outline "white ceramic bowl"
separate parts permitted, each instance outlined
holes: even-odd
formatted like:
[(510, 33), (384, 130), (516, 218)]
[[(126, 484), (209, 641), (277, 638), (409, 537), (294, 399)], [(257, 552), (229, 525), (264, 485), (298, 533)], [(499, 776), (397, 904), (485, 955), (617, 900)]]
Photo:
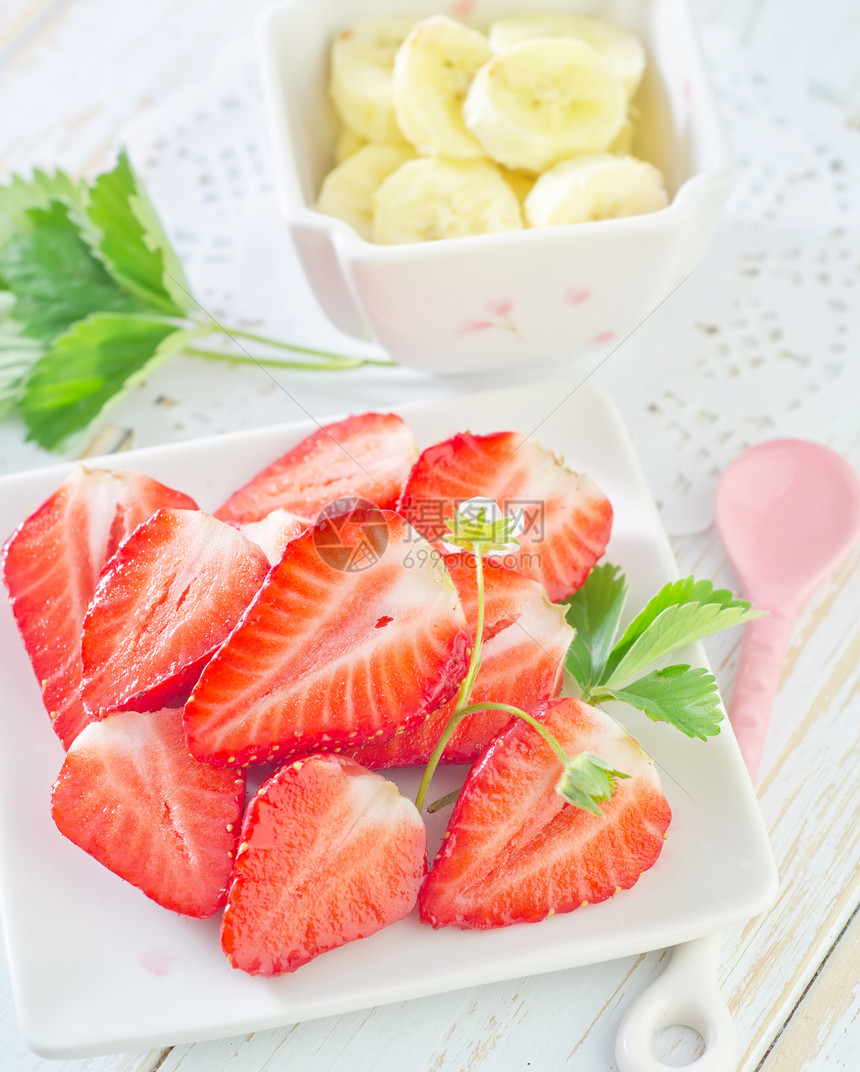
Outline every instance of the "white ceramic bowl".
[[(444, 374), (568, 363), (587, 356), (592, 363), (623, 339), (699, 264), (731, 185), (732, 160), (685, 0), (606, 0), (590, 4), (567, 0), (440, 0), (290, 0), (260, 14), (257, 31), (280, 201), (305, 273), (322, 308), (337, 327), (352, 336), (377, 341), (400, 364)], [(672, 199), (667, 209), (631, 218), (396, 246), (380, 246), (361, 239), (349, 225), (312, 209), (323, 178), (332, 165), (338, 123), (327, 94), (328, 56), (333, 34), (353, 20), (374, 15), (445, 12), (481, 28), (500, 15), (525, 11), (533, 7), (599, 14), (631, 29), (645, 42), (650, 65), (635, 101), (643, 113), (633, 151), (662, 169)]]

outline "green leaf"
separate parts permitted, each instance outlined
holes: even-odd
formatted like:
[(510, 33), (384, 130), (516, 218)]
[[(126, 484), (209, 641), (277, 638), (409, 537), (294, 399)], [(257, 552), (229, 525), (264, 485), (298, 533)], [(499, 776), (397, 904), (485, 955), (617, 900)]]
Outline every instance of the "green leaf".
[(0, 247), (4, 246), (15, 233), (31, 230), (33, 225), (27, 214), (30, 209), (37, 208), (47, 209), (52, 201), (60, 201), (70, 206), (81, 207), (85, 194), (85, 184), (71, 178), (64, 172), (47, 173), (37, 168), (28, 179), (14, 174), (7, 183), (0, 185)]
[(704, 740), (719, 733), (723, 717), (717, 685), (714, 677), (703, 668), (684, 665), (673, 665), (653, 672), (622, 688), (601, 687), (599, 699), (611, 698), (619, 700), (641, 710), (653, 720), (668, 722), (688, 736)]
[(565, 667), (584, 691), (599, 680), (610, 652), (628, 591), (626, 579), (618, 566), (606, 563), (592, 569), (584, 585), (565, 601), (567, 622), (577, 630), (567, 654)]
[(190, 335), (156, 319), (113, 313), (96, 313), (74, 325), (56, 340), (37, 363), (28, 381), (20, 408), (29, 430), (28, 438), (49, 449), (55, 449), (94, 420), (108, 404), (137, 383), (159, 363), (184, 348)]
[(598, 804), (610, 800), (615, 790), (615, 779), (620, 778), (628, 778), (629, 775), (613, 768), (600, 757), (592, 753), (584, 752), (569, 758), (565, 761), (564, 771), (556, 786), (556, 791), (568, 801), (578, 807), (598, 815), (604, 815)]
[(692, 642), (760, 616), (761, 612), (752, 610), (748, 602), (737, 599), (727, 590), (718, 590), (708, 581), (698, 581), (691, 577), (665, 585), (628, 626), (613, 650), (600, 679), (600, 684), (614, 687), (629, 680), (660, 659)]
[(137, 298), (123, 292), (93, 255), (70, 216), (70, 206), (53, 200), (46, 208), (31, 208), (24, 212), (30, 228), (18, 231), (0, 250), (0, 275), (16, 298), (15, 319), (24, 326), (23, 333), (29, 337), (49, 341), (66, 330), (78, 320), (96, 312), (151, 312), (151, 308)]
[(37, 341), (23, 335), (24, 326), (14, 319), (15, 297), (9, 292), (0, 290), (0, 416), (5, 416), (23, 395), (25, 382), (36, 362), (44, 351), (43, 346)]
[(454, 519), (445, 521), (450, 532), (444, 536), (444, 540), (448, 543), (470, 549), (484, 557), (493, 551), (505, 551), (518, 544), (518, 539), (514, 534), (518, 524), (518, 517), (503, 517), (488, 520), (486, 508), (481, 507), (474, 518), (456, 509)]
[(99, 176), (91, 188), (86, 214), (90, 224), (87, 237), (108, 272), (121, 288), (170, 315), (183, 316), (193, 304), (188, 284), (158, 217), (132, 168), (126, 152), (122, 151), (114, 169)]

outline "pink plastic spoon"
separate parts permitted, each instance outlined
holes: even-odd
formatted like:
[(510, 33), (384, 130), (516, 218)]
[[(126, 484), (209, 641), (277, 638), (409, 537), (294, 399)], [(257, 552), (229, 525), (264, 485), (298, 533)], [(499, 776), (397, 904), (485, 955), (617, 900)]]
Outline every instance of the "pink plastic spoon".
[(827, 447), (809, 441), (788, 438), (766, 442), (744, 452), (729, 465), (718, 482), (715, 505), (717, 525), (745, 599), (769, 614), (746, 625), (728, 715), (753, 783), (755, 782), (766, 730), (793, 622), (812, 592), (837, 568), (860, 537), (860, 480), (845, 459)]
[[(778, 686), (791, 627), (800, 609), (818, 585), (837, 568), (860, 537), (860, 480), (845, 460), (827, 447), (797, 439), (781, 439), (762, 444), (743, 453), (725, 470), (717, 486), (716, 521), (745, 598), (770, 615), (746, 624), (729, 716), (751, 779), (755, 780), (768, 718)], [(616, 1042), (616, 1061), (620, 1072), (663, 1072), (670, 1067), (654, 1055), (653, 1044), (658, 1031), (671, 1025), (686, 1025), (700, 1032), (705, 1051), (687, 1067), (697, 1072), (733, 1072), (736, 1068), (736, 1040), (731, 1015), (716, 983), (723, 935), (717, 932), (677, 945), (663, 974), (634, 1000), (621, 1022)]]

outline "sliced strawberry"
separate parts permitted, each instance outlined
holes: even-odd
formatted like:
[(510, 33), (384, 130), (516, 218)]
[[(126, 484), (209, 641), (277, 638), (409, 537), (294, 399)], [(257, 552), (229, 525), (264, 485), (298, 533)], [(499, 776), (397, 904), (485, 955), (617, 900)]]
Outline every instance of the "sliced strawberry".
[[(484, 563), (485, 610), (482, 661), (472, 692), (471, 702), (496, 701), (528, 709), (558, 695), (562, 681), (564, 658), (575, 632), (566, 622), (564, 608), (551, 604), (539, 583), (504, 567)], [(343, 750), (371, 769), (427, 763), (456, 705), (456, 696), (421, 722), (404, 728), (388, 740), (376, 741)], [(459, 723), (443, 753), (442, 762), (460, 763), (473, 760), (509, 722), (510, 716), (504, 712), (488, 711), (468, 715)], [(451, 555), (444, 559), (460, 596), (474, 644), (478, 613), (476, 576), (471, 556)]]
[(345, 757), (316, 754), (284, 766), (263, 785), (248, 807), (221, 931), (221, 945), (232, 966), (254, 975), (270, 976), (294, 970), (325, 951), (372, 934), (406, 916), (414, 906), (425, 870), (426, 831), (414, 804), (400, 795), (395, 785)]
[(233, 627), (267, 575), (268, 561), (264, 552), (234, 528), (201, 511), (162, 509), (136, 529), (105, 567), (83, 625), (82, 648), (83, 675), (82, 694), (86, 708), (93, 713), (114, 710), (149, 710), (184, 702), (205, 664)]
[(541, 582), (554, 603), (565, 598), (583, 584), (592, 566), (604, 552), (611, 531), (612, 511), (609, 501), (587, 476), (567, 470), (552, 453), (519, 433), (503, 432), (487, 435), (459, 434), (422, 452), (408, 478), (397, 509), (430, 541), (438, 544), (448, 532), (444, 522), (453, 517), (455, 507), (473, 496), (493, 499), (507, 516), (522, 510), (526, 528), (519, 538), (519, 549), (504, 557), (505, 564)]
[(198, 918), (211, 917), (225, 902), (244, 802), (245, 781), (241, 772), (216, 770), (193, 759), (187, 752), (179, 710), (169, 709), (150, 713), (122, 712), (85, 726), (68, 751), (52, 795), (52, 814), (59, 831), (106, 867), (167, 909)]
[(565, 802), (554, 788), (562, 773), (562, 765), (542, 737), (522, 720), (512, 723), (472, 767), (454, 809), (445, 838), (420, 895), (421, 919), (435, 927), (489, 928), (537, 920), (611, 897), (617, 890), (629, 888), (659, 857), (671, 813), (652, 762), (627, 733), (603, 712), (570, 697), (549, 703), (541, 717), (568, 754), (588, 751), (631, 777), (617, 780), (614, 796), (602, 805), (605, 815), (597, 816)]
[(287, 544), (311, 525), (311, 521), (277, 507), (258, 522), (251, 522), (240, 526), (240, 530), (245, 537), (261, 547), (272, 565), (279, 561)]
[(238, 627), (205, 669), (185, 708), (186, 730), (192, 754), (217, 764), (265, 761), (293, 751), (309, 751), (372, 736), (390, 736), (398, 725), (420, 718), (452, 695), (465, 673), (469, 650), (468, 630), (456, 590), (441, 560), (404, 520), (390, 511), (367, 510), (325, 519), (290, 543)]
[(160, 507), (196, 509), (194, 500), (139, 473), (77, 468), (60, 486), (55, 493), (21, 524), (4, 547), (4, 577), (17, 623), (56, 732), (67, 748), (90, 718), (81, 702), (81, 626), (101, 570), (123, 539)]
[(418, 453), (413, 435), (401, 418), (393, 414), (365, 413), (320, 428), (264, 469), (230, 497), (214, 514), (222, 520), (243, 523), (257, 521), (277, 507), (314, 520), (325, 506), (338, 499), (362, 499), (381, 508), (394, 508), (410, 468)]

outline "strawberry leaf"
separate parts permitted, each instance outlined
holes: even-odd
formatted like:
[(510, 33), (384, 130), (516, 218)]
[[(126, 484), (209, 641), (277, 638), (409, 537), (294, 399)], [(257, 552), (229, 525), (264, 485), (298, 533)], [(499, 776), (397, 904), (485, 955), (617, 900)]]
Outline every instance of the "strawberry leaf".
[(752, 610), (748, 602), (737, 599), (727, 590), (717, 589), (708, 581), (697, 581), (691, 577), (665, 585), (631, 622), (612, 651), (600, 679), (600, 684), (612, 688), (621, 685), (669, 654), (695, 641), (760, 616), (761, 612)]
[(15, 318), (23, 327), (23, 334), (46, 342), (67, 330), (74, 322), (92, 313), (105, 311), (129, 313), (152, 310), (139, 299), (123, 292), (93, 255), (70, 214), (71, 207), (59, 201), (52, 201), (47, 208), (31, 208), (24, 211), (29, 228), (18, 231), (0, 250), (0, 276), (16, 299)]
[(571, 804), (600, 816), (604, 814), (599, 805), (611, 798), (615, 790), (615, 779), (620, 778), (629, 778), (628, 774), (615, 769), (594, 753), (582, 752), (566, 760), (563, 774), (556, 786), (556, 791)]
[(33, 224), (27, 214), (30, 209), (36, 208), (47, 209), (53, 201), (60, 201), (70, 206), (82, 207), (86, 189), (81, 182), (72, 179), (64, 172), (47, 173), (36, 168), (29, 179), (14, 174), (8, 182), (0, 186), (0, 247), (4, 246), (17, 232), (32, 230)]
[(628, 590), (626, 579), (618, 566), (607, 563), (593, 568), (583, 586), (565, 601), (567, 621), (577, 630), (567, 654), (565, 668), (585, 691), (599, 680), (611, 650)]
[(16, 403), (23, 393), (25, 382), (36, 362), (43, 352), (43, 346), (36, 340), (30, 339), (23, 335), (24, 326), (14, 319), (15, 297), (9, 292), (0, 290), (0, 415), (4, 415)]
[(49, 449), (55, 449), (71, 436), (86, 427), (107, 405), (136, 384), (159, 363), (184, 348), (190, 334), (157, 319), (118, 313), (96, 313), (72, 325), (67, 332), (56, 339), (36, 364), (28, 381), (20, 407), (29, 431), (28, 438)]
[(471, 499), (463, 502), (455, 511), (453, 519), (444, 522), (450, 531), (443, 537), (446, 543), (468, 549), (484, 557), (495, 551), (500, 552), (509, 550), (518, 545), (517, 537), (521, 529), (519, 516), (503, 516), (498, 506), (493, 500)]
[(123, 150), (114, 169), (99, 176), (91, 187), (86, 213), (89, 222), (88, 237), (95, 253), (111, 276), (121, 288), (170, 315), (181, 316), (191, 309), (190, 288), (159, 220), (131, 167), (127, 154)]
[(723, 716), (715, 677), (702, 668), (679, 664), (656, 670), (622, 688), (601, 687), (595, 699), (616, 699), (642, 711), (652, 720), (670, 723), (689, 737), (704, 740), (719, 733)]

